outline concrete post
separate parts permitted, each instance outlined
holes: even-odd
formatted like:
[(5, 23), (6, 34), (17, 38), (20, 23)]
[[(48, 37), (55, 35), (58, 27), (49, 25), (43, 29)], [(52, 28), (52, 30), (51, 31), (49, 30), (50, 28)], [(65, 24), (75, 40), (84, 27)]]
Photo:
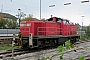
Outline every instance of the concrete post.
[(14, 56), (14, 44), (15, 38), (15, 34), (13, 34), (12, 46), (12, 60)]

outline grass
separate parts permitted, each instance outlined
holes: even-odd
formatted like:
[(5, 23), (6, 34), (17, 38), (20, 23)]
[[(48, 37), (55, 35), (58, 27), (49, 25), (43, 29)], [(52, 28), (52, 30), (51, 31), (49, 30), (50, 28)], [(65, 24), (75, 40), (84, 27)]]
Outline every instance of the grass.
[(88, 34), (84, 34), (79, 37), (82, 39), (86, 39), (84, 38), (89, 39), (90, 37), (90, 36), (86, 35)]
[[(11, 50), (12, 48), (12, 44), (0, 44), (0, 50)], [(14, 46), (14, 49), (19, 48), (19, 46)]]

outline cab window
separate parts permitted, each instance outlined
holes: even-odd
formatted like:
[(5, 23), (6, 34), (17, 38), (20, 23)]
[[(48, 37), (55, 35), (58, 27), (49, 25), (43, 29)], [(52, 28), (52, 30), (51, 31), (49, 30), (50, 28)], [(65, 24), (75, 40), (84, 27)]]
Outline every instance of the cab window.
[(62, 19), (58, 18), (57, 21), (58, 23), (62, 23)]
[(63, 21), (65, 25), (69, 24), (67, 23), (69, 22), (65, 20)]

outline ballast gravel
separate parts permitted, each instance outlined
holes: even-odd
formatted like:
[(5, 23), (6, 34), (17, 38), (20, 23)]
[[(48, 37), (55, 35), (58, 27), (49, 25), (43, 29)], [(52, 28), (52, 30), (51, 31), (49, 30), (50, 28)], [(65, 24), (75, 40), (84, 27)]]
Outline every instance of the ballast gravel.
[[(84, 42), (86, 43), (77, 44), (76, 46), (80, 48), (82, 48), (84, 49), (76, 50), (76, 52), (73, 51), (63, 54), (63, 60), (80, 60), (78, 59), (82, 56), (85, 56), (85, 59), (89, 57), (87, 56), (90, 56), (90, 42)], [(14, 57), (14, 60), (35, 60), (42, 59), (44, 57), (48, 57), (57, 53), (58, 52), (58, 48), (54, 49), (46, 50), (43, 51), (31, 53), (20, 55), (16, 55), (18, 56)], [(54, 60), (60, 60), (60, 58), (58, 58), (62, 55), (59, 55), (55, 56), (51, 59)], [(7, 58), (7, 60), (9, 59), (10, 60), (10, 58)], [(89, 49), (86, 49), (87, 48)]]

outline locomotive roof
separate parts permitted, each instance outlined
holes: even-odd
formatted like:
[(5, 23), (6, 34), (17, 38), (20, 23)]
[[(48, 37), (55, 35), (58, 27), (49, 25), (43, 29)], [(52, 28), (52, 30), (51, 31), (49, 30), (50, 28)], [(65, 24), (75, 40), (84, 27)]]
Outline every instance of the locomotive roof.
[(68, 19), (62, 18), (60, 18), (64, 20), (69, 21)]
[(70, 21), (67, 19), (62, 18), (58, 17), (60, 18), (56, 17), (51, 17), (51, 18), (44, 20), (40, 20), (36, 19), (32, 20), (24, 20), (19, 23), (25, 23), (28, 22), (26, 23), (31, 22), (51, 22), (48, 20), (55, 18), (67, 21)]

